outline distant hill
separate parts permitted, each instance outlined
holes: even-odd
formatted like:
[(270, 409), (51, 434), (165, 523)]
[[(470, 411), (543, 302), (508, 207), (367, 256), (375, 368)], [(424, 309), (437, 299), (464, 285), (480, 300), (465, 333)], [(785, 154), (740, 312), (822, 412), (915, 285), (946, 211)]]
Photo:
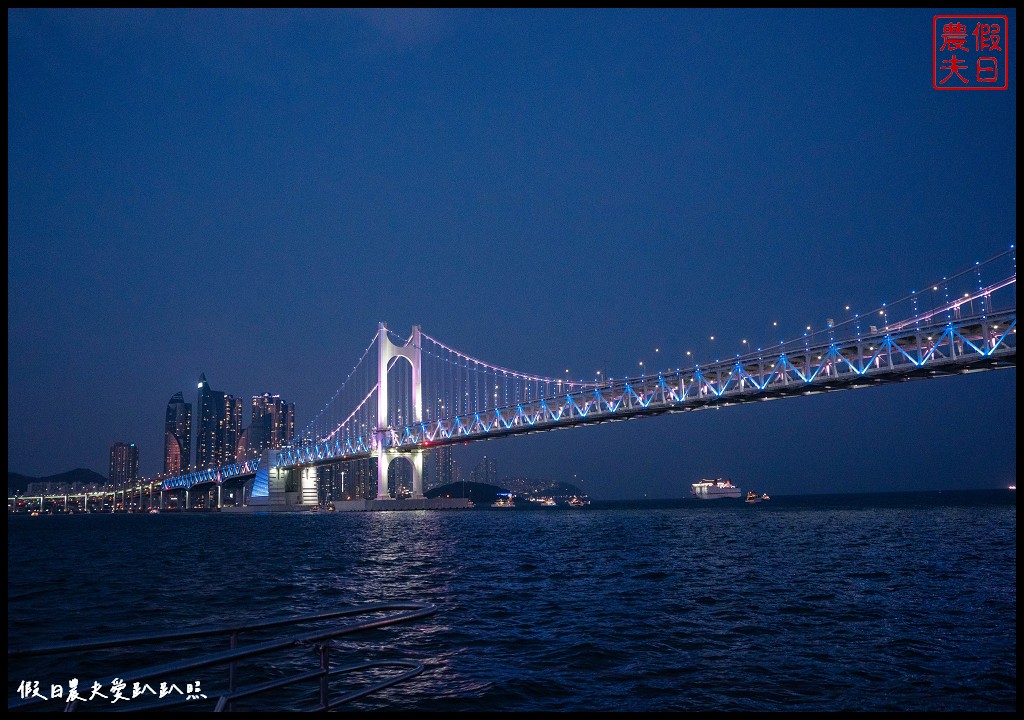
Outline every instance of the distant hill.
[(108, 484), (107, 478), (91, 470), (80, 468), (55, 475), (40, 477), (25, 476), (17, 473), (9, 472), (8, 481), (8, 492), (9, 496), (26, 491), (28, 483), (37, 482), (69, 483), (96, 484)]
[(424, 492), (425, 496), (429, 498), (443, 497), (460, 498), (467, 497), (475, 504), (489, 504), (495, 501), (499, 493), (508, 493), (505, 489), (494, 485), (471, 482), (459, 482), (441, 486)]

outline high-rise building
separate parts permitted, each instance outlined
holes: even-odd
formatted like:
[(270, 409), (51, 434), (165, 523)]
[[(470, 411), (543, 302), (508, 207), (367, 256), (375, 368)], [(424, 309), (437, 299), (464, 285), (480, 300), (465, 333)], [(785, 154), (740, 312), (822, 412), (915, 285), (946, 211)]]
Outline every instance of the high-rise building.
[(372, 459), (362, 459), (347, 462), (346, 476), (344, 479), (343, 490), (347, 498), (357, 499), (362, 498), (372, 498), (376, 496), (377, 488), (376, 461)]
[(218, 466), (235, 462), (236, 451), (239, 440), (242, 434), (243, 408), (244, 407), (242, 398), (224, 394), (224, 419), (221, 428), (221, 435), (220, 454)]
[(235, 461), (240, 463), (257, 455), (255, 452), (250, 450), (253, 444), (251, 438), (254, 428), (250, 425), (242, 430), (238, 437), (235, 449)]
[(196, 440), (196, 468), (201, 469), (218, 466), (234, 462), (239, 438), (241, 433), (242, 409), (243, 405), (241, 399), (211, 388), (202, 373), (198, 385), (198, 424)]
[(452, 447), (449, 445), (443, 445), (433, 449), (434, 457), (434, 474), (432, 487), (439, 487), (454, 482), (453, 473)]
[(347, 462), (337, 462), (317, 466), (317, 476), (318, 497), (321, 504), (325, 504), (333, 501), (346, 499), (344, 492), (344, 481), (347, 468)]
[(114, 444), (110, 449), (109, 482), (116, 489), (131, 487), (135, 485), (138, 479), (139, 455), (137, 446), (133, 443), (119, 443)]
[(163, 474), (173, 476), (187, 471), (190, 467), (191, 457), (192, 405), (184, 402), (182, 393), (178, 392), (169, 401), (166, 408), (165, 425)]
[(205, 374), (201, 374), (198, 385), (196, 453), (196, 459), (195, 468), (200, 469), (216, 466), (215, 460), (218, 436), (220, 410), (223, 406), (223, 393), (212, 390), (206, 380)]
[(472, 482), (497, 485), (497, 468), (496, 459), (492, 457), (484, 456), (472, 472)]
[(293, 441), (295, 428), (295, 411), (294, 404), (283, 400), (279, 396), (266, 393), (262, 395), (252, 396), (251, 424), (239, 433), (234, 456), (237, 461), (260, 456), (264, 450), (281, 448)]
[(266, 393), (252, 397), (250, 448), (258, 454), (265, 449), (277, 449), (291, 442), (294, 437), (295, 425), (295, 404), (282, 400), (280, 396)]

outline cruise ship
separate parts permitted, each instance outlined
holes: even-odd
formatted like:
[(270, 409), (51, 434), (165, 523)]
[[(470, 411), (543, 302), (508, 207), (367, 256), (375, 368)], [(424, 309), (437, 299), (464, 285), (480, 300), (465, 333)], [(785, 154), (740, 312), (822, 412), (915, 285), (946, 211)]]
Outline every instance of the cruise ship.
[(703, 479), (699, 482), (691, 484), (691, 493), (695, 498), (706, 500), (724, 498), (742, 498), (741, 489), (733, 484), (729, 479), (719, 478), (715, 480)]

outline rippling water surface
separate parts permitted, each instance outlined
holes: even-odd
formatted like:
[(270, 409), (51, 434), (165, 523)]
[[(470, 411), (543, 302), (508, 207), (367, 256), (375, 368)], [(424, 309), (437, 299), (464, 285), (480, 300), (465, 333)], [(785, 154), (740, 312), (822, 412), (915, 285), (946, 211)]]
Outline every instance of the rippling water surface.
[[(441, 609), (429, 618), (372, 633), (364, 643), (344, 643), (345, 660), (412, 658), (426, 663), (423, 675), (350, 706), (354, 709), (525, 711), (788, 710), (1016, 710), (1016, 497), (1008, 491), (774, 498), (754, 506), (726, 500), (604, 504), (582, 509), (498, 510), (250, 515), (193, 514), (9, 517), (8, 645), (30, 645), (223, 623), (238, 624), (289, 614), (325, 612), (355, 604), (383, 601), (431, 602)], [(40, 680), (41, 687), (118, 672), (117, 663), (160, 663), (172, 658), (150, 652), (75, 660), (79, 664), (9, 662), (9, 699), (22, 679)], [(260, 669), (271, 673), (315, 667), (309, 650)], [(209, 669), (192, 672), (211, 696), (224, 686), (223, 672)], [(259, 708), (296, 707), (301, 699), (261, 699)]]

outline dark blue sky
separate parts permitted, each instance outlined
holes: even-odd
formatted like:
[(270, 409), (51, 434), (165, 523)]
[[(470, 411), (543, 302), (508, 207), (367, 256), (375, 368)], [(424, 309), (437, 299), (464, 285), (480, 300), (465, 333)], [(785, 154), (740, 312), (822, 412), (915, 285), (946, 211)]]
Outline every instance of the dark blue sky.
[[(120, 440), (139, 443), (144, 475), (161, 470), (164, 407), (178, 390), (194, 403), (199, 372), (217, 389), (245, 397), (271, 391), (295, 402), (301, 426), (338, 388), (382, 321), (404, 336), (414, 322), (443, 342), (499, 365), (542, 375), (625, 375), (658, 354), (677, 366), (687, 349), (706, 360), (740, 351), (741, 337), (765, 344), (836, 315), (844, 305), (868, 309), (1016, 243), (1016, 12), (1010, 12), (1008, 91), (940, 92), (932, 88), (932, 16), (946, 11), (9, 11), (9, 471), (43, 476), (83, 465), (106, 475), (109, 445)], [(680, 497), (700, 476), (730, 476), (742, 487), (777, 493), (1004, 486), (1016, 470), (1015, 374), (1012, 370), (493, 441), (459, 449), (458, 460), (470, 467), (484, 452), (498, 457), (499, 473), (581, 480), (594, 497)]]

